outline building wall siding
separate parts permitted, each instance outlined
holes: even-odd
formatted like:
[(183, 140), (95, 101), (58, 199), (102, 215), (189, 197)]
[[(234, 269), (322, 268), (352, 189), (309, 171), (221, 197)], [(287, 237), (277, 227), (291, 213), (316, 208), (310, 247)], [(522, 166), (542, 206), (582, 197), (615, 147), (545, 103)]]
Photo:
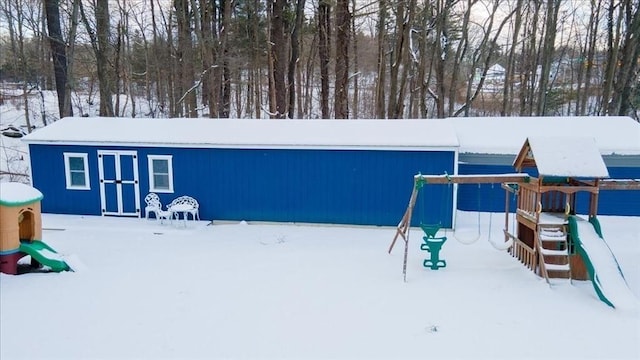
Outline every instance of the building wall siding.
[[(381, 225), (397, 225), (406, 209), (413, 185), (413, 177), (416, 173), (431, 174), (453, 173), (455, 155), (453, 151), (314, 150), (166, 148), (138, 147), (44, 145), (30, 144), (34, 186), (44, 192), (43, 213), (101, 215), (97, 150), (136, 150), (138, 155), (141, 212), (145, 210), (143, 198), (149, 191), (148, 155), (172, 155), (174, 193), (158, 193), (164, 205), (180, 195), (191, 195), (201, 203), (200, 214), (202, 219)], [(452, 198), (444, 186), (429, 186), (421, 191), (421, 200), (416, 206), (414, 224), (427, 219), (440, 219), (444, 213), (443, 225), (451, 226), (451, 203), (442, 199)], [(88, 153), (91, 190), (66, 190), (63, 152)]]
[[(29, 148), (31, 161), (31, 169), (33, 186), (41, 191), (44, 196), (41, 203), (43, 212), (62, 214), (73, 214), (100, 215), (100, 195), (99, 191), (97, 155), (96, 151), (87, 147), (57, 145), (55, 146), (30, 144)], [(67, 190), (65, 177), (64, 152), (83, 153), (88, 153), (88, 165), (90, 186), (90, 190)]]

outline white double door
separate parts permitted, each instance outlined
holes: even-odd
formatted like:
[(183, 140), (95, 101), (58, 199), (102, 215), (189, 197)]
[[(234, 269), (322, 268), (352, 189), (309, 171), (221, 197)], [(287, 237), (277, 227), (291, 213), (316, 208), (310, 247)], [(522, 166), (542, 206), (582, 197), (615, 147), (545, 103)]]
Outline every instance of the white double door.
[(101, 215), (130, 216), (140, 217), (141, 212), (140, 207), (139, 172), (138, 171), (138, 157), (136, 151), (123, 151), (99, 150), (98, 155), (99, 175), (101, 206)]

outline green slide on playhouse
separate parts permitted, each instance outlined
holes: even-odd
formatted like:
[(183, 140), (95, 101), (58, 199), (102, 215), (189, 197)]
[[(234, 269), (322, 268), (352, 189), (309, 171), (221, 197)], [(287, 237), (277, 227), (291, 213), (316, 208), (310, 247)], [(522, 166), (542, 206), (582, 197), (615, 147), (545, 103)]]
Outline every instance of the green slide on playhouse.
[(617, 261), (613, 253), (603, 238), (600, 224), (597, 218), (593, 217), (588, 221), (576, 216), (571, 216), (569, 219), (570, 232), (577, 251), (583, 259), (596, 293), (601, 300), (610, 306), (616, 308), (634, 308), (638, 306), (638, 301), (630, 290)]
[(21, 242), (20, 247), (20, 251), (24, 252), (40, 263), (50, 268), (55, 272), (67, 271), (71, 270), (69, 266), (55, 250), (50, 247), (45, 243), (41, 241), (32, 241), (30, 242)]

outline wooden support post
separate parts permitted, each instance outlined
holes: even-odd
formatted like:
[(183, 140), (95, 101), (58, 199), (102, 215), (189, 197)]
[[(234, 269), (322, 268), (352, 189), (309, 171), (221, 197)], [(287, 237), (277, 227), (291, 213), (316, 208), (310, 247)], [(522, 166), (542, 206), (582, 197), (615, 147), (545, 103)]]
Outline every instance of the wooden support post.
[(397, 227), (396, 233), (390, 246), (387, 253), (391, 253), (392, 250), (397, 240), (398, 236), (402, 237), (405, 242), (409, 241), (408, 240), (408, 235), (411, 224), (412, 213), (416, 202), (419, 189), (414, 185), (413, 190), (411, 194), (408, 206), (400, 222)]
[(505, 189), (505, 217), (504, 240), (506, 243), (509, 239), (509, 238), (507, 234), (509, 230), (509, 195), (510, 191), (506, 187)]
[[(590, 207), (589, 218), (595, 217), (597, 216), (598, 202), (598, 192), (592, 192), (590, 195)], [(596, 189), (598, 189), (599, 183), (599, 179), (595, 179), (594, 186), (595, 184)]]

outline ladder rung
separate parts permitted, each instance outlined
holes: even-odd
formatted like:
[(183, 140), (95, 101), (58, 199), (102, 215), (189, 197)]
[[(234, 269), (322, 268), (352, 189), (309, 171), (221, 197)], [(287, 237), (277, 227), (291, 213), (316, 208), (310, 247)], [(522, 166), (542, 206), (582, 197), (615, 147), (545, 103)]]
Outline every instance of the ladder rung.
[(541, 246), (540, 251), (541, 251), (543, 255), (560, 256), (564, 256), (568, 255), (568, 250), (566, 249), (558, 250), (542, 248)]
[(549, 264), (545, 263), (545, 265), (544, 265), (547, 271), (570, 271), (570, 265), (568, 264)]
[(540, 233), (539, 235), (539, 239), (543, 241), (563, 242), (567, 240), (567, 236), (563, 233), (553, 234), (544, 233)]
[(540, 233), (548, 234), (549, 236), (558, 235), (564, 234), (566, 232), (561, 228), (547, 228), (541, 227), (539, 230)]

